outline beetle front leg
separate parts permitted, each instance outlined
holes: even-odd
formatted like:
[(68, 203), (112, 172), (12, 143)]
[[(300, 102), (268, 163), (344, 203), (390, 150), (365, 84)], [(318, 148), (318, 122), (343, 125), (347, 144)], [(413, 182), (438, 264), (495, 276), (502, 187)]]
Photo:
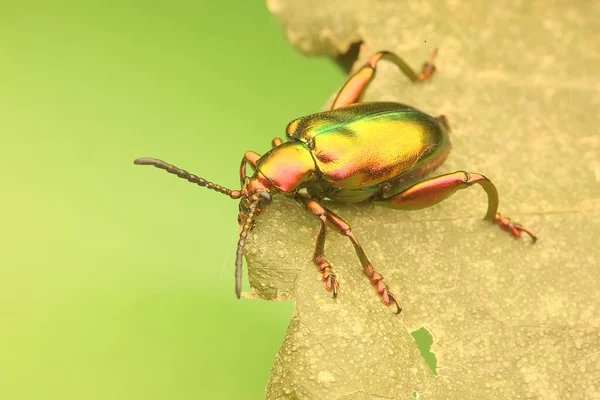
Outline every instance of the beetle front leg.
[(390, 61), (397, 65), (406, 76), (413, 82), (417, 83), (429, 80), (433, 75), (436, 69), (433, 62), (437, 54), (437, 48), (432, 54), (429, 61), (425, 62), (422, 68), (422, 72), (418, 74), (400, 57), (390, 52), (384, 51), (376, 53), (368, 59), (367, 63), (347, 81), (338, 94), (331, 108), (333, 110), (359, 102), (364, 91), (375, 75), (377, 63), (382, 59)]
[(327, 210), (315, 200), (307, 199), (298, 196), (297, 199), (299, 202), (303, 203), (305, 207), (320, 219), (321, 227), (317, 236), (317, 239), (313, 256), (313, 261), (317, 266), (322, 275), (322, 278), (328, 291), (333, 291), (333, 297), (336, 298), (339, 291), (339, 283), (330, 263), (325, 258), (324, 249), (327, 230)]
[(247, 151), (244, 156), (241, 162), (240, 169), (240, 180), (243, 187), (244, 183), (247, 176), (246, 171), (246, 167), (248, 163), (254, 171), (257, 165), (256, 164), (261, 157), (261, 155), (253, 151)]
[[(247, 151), (244, 156), (241, 163), (240, 168), (240, 181), (243, 186), (245, 179), (247, 176), (246, 169), (248, 163), (254, 171), (256, 168), (256, 164), (261, 157), (261, 155), (253, 151)], [(284, 142), (279, 138), (274, 138), (272, 141), (272, 147), (276, 147), (282, 144)]]
[(509, 218), (503, 217), (497, 212), (499, 200), (497, 190), (493, 183), (483, 175), (476, 173), (469, 173), (465, 171), (458, 171), (436, 177), (431, 178), (418, 183), (390, 197), (374, 200), (377, 204), (395, 209), (412, 210), (420, 209), (432, 206), (439, 203), (452, 195), (458, 190), (467, 188), (475, 184), (481, 185), (488, 195), (488, 209), (484, 219), (494, 223), (499, 224), (502, 229), (511, 233), (515, 238), (519, 238), (522, 231), (530, 236), (534, 243), (537, 239), (536, 235), (531, 231), (520, 224), (511, 222)]

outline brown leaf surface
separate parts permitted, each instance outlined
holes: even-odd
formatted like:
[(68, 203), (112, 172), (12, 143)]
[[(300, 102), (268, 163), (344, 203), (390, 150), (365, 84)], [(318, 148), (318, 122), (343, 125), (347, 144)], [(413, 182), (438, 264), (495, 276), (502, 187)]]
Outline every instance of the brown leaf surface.
[[(250, 237), (246, 254), (252, 288), (265, 299), (293, 299), (297, 304), (286, 338), (278, 355), (267, 390), (267, 398), (364, 399), (378, 398), (463, 399), (525, 399), (600, 398), (600, 251), (596, 234), (600, 236), (600, 83), (597, 72), (600, 56), (600, 39), (597, 28), (598, 2), (513, 1), (476, 3), (437, 1), (401, 3), (393, 0), (372, 2), (361, 1), (269, 0), (269, 6), (281, 19), (291, 41), (308, 53), (327, 54), (345, 50), (351, 41), (364, 40), (359, 66), (375, 49), (393, 50), (418, 68), (434, 47), (440, 47), (437, 76), (427, 85), (413, 85), (393, 66), (383, 63), (364, 100), (393, 100), (412, 105), (434, 115), (446, 114), (452, 126), (453, 151), (438, 173), (462, 170), (484, 173), (497, 185), (501, 200), (500, 211), (534, 230), (541, 239), (533, 246), (525, 238), (517, 241), (501, 230), (481, 220), (487, 206), (484, 192), (476, 187), (458, 193), (440, 205), (417, 212), (403, 212), (367, 205), (335, 205), (331, 208), (349, 222), (373, 262), (404, 306), (400, 317), (381, 304), (365, 276), (349, 241), (330, 230), (325, 251), (341, 282), (341, 293), (335, 301), (325, 290), (311, 258), (319, 222), (291, 200), (279, 199), (262, 215)], [(437, 377), (426, 364), (410, 333), (424, 327), (434, 336), (431, 350), (437, 358)]]

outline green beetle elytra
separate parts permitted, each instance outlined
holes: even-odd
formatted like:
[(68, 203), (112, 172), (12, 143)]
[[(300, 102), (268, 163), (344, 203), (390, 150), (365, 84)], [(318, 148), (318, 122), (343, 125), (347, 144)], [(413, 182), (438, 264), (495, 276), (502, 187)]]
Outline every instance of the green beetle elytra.
[[(366, 275), (386, 305), (396, 304), (398, 314), (401, 309), (397, 300), (383, 281), (383, 276), (376, 272), (348, 224), (324, 205), (325, 200), (347, 203), (370, 201), (393, 209), (414, 210), (432, 206), (446, 199), (458, 190), (477, 184), (481, 185), (488, 195), (488, 209), (484, 219), (497, 224), (517, 238), (524, 232), (535, 242), (537, 238), (533, 232), (498, 213), (498, 193), (492, 182), (481, 174), (459, 171), (427, 179), (423, 178), (443, 163), (450, 151), (449, 126), (445, 116), (433, 117), (406, 105), (388, 102), (360, 103), (360, 97), (375, 74), (377, 63), (383, 59), (394, 62), (410, 80), (416, 83), (429, 80), (435, 72), (433, 61), (436, 55), (435, 50), (429, 61), (424, 63), (421, 74), (415, 73), (401, 58), (391, 52), (379, 52), (370, 57), (366, 64), (346, 82), (336, 97), (331, 110), (296, 119), (287, 125), (287, 142), (277, 138), (272, 141), (273, 148), (263, 156), (250, 150), (244, 155), (240, 168), (241, 190), (230, 190), (160, 160), (152, 158), (138, 158), (133, 163), (140, 165), (153, 165), (192, 182), (240, 200), (239, 223), (241, 227), (237, 249), (236, 266), (236, 295), (240, 298), (241, 292), (243, 250), (248, 232), (252, 229), (256, 217), (270, 204), (273, 194), (280, 193), (296, 200), (320, 220), (313, 259), (321, 274), (327, 290), (332, 291), (335, 299), (339, 291), (339, 284), (331, 265), (326, 259), (324, 249), (328, 223), (337, 231), (351, 240)], [(249, 177), (245, 171), (249, 164), (254, 173)]]

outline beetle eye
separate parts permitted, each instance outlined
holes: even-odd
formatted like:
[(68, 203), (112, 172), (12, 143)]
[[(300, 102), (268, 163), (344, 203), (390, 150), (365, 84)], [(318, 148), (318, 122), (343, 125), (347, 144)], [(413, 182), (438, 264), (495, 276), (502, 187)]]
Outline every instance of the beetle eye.
[(264, 191), (259, 194), (259, 195), (261, 203), (266, 204), (270, 204), (272, 200), (272, 196), (270, 192), (266, 191)]

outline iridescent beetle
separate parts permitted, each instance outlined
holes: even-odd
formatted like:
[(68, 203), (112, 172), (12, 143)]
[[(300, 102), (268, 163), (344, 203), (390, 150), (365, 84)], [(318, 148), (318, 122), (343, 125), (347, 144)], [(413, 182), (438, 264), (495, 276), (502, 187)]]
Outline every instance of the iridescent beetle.
[[(410, 80), (416, 83), (429, 80), (435, 72), (435, 50), (429, 61), (424, 63), (421, 74), (417, 74), (398, 56), (389, 52), (379, 52), (370, 57), (366, 64), (346, 82), (338, 94), (330, 111), (322, 112), (293, 120), (287, 127), (287, 143), (276, 137), (272, 142), (273, 148), (264, 155), (249, 151), (244, 155), (240, 168), (241, 190), (230, 190), (157, 159), (140, 157), (133, 162), (139, 165), (152, 165), (192, 182), (240, 200), (238, 221), (241, 226), (236, 256), (236, 296), (241, 296), (242, 260), (246, 236), (254, 225), (254, 220), (271, 202), (273, 194), (281, 193), (296, 200), (319, 219), (321, 224), (317, 237), (313, 259), (321, 274), (327, 290), (332, 291), (335, 299), (339, 290), (339, 284), (330, 264), (325, 257), (324, 250), (328, 222), (336, 230), (350, 239), (366, 274), (386, 305), (395, 303), (398, 314), (401, 309), (396, 298), (389, 290), (381, 274), (377, 273), (347, 223), (323, 204), (325, 200), (346, 203), (371, 202), (394, 209), (415, 210), (432, 206), (446, 199), (458, 190), (478, 184), (487, 192), (488, 208), (484, 219), (497, 224), (517, 238), (525, 231), (535, 243), (536, 235), (521, 225), (501, 216), (497, 211), (499, 200), (497, 190), (491, 181), (481, 174), (459, 171), (423, 180), (424, 176), (434, 170), (445, 161), (451, 148), (448, 133), (450, 129), (445, 116), (433, 117), (406, 105), (389, 102), (359, 103), (360, 97), (375, 74), (377, 63), (383, 59), (394, 62)], [(245, 173), (248, 163), (255, 173), (250, 177)]]

